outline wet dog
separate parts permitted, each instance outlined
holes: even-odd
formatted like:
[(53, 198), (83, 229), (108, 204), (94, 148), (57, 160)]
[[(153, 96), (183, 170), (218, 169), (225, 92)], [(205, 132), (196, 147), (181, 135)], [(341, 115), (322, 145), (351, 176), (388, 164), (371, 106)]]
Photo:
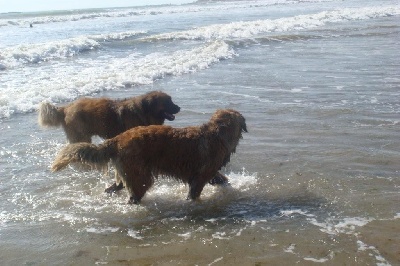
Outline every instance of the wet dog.
[[(42, 103), (39, 108), (39, 116), (38, 121), (40, 125), (57, 127), (62, 126), (70, 143), (85, 142), (91, 143), (92, 136), (96, 135), (102, 138), (107, 139), (114, 137), (123, 132), (134, 127), (152, 125), (162, 125), (166, 119), (172, 122), (175, 118), (174, 115), (180, 111), (180, 107), (174, 103), (168, 94), (158, 91), (154, 91), (140, 96), (119, 100), (114, 100), (106, 98), (81, 98), (64, 107), (57, 107), (49, 103)], [(104, 191), (111, 193), (123, 189), (123, 184), (118, 176), (115, 175), (116, 182)]]
[(114, 100), (106, 98), (81, 98), (64, 107), (57, 107), (49, 103), (42, 103), (39, 108), (39, 116), (38, 120), (40, 125), (57, 127), (62, 126), (70, 143), (85, 142), (90, 143), (92, 136), (97, 135), (104, 139), (108, 139), (114, 137), (123, 132), (134, 127), (152, 125), (162, 125), (166, 119), (170, 121), (175, 119), (174, 115), (180, 111), (180, 107), (174, 103), (168, 94), (158, 91), (154, 91), (140, 96), (119, 100)]
[(52, 171), (59, 171), (71, 163), (83, 163), (98, 167), (104, 167), (111, 159), (130, 194), (129, 203), (139, 203), (146, 192), (153, 184), (155, 179), (159, 177), (171, 177), (189, 184), (188, 199), (198, 199), (206, 183), (220, 176), (218, 170), (229, 162), (231, 154), (235, 152), (239, 141), (242, 137), (242, 132), (247, 132), (245, 119), (239, 112), (229, 109), (215, 111), (209, 122), (200, 126), (180, 128), (175, 128), (163, 125), (155, 125), (144, 127), (137, 127), (129, 130), (99, 145), (84, 143), (71, 144), (61, 150), (52, 166)]

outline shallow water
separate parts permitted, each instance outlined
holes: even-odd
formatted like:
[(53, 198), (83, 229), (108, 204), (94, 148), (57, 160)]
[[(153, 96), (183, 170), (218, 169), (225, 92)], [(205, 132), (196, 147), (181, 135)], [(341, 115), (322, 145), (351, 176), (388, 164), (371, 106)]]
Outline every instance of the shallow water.
[[(14, 33), (0, 43), (0, 108), (1, 112), (0, 165), (0, 259), (6, 265), (36, 264), (69, 265), (107, 264), (114, 265), (175, 265), (179, 264), (222, 265), (237, 263), (244, 265), (296, 264), (361, 265), (400, 265), (399, 208), (400, 167), (399, 118), (400, 70), (398, 57), (400, 24), (398, 3), (391, 1), (294, 1), (289, 3), (280, 1), (241, 2), (219, 3), (169, 7), (80, 11), (75, 14), (38, 14), (2, 15), (0, 35)], [(121, 98), (142, 94), (150, 90), (164, 90), (182, 108), (175, 121), (166, 124), (179, 127), (205, 123), (217, 108), (234, 108), (245, 116), (249, 132), (244, 135), (230, 164), (221, 171), (230, 177), (230, 187), (205, 187), (199, 202), (185, 201), (188, 187), (173, 180), (160, 179), (137, 206), (127, 205), (127, 191), (109, 196), (103, 190), (112, 183), (113, 173), (80, 171), (72, 168), (52, 174), (49, 167), (66, 140), (62, 129), (41, 129), (37, 124), (36, 104), (44, 100), (62, 104), (83, 96)], [(25, 28), (27, 19), (35, 21), (33, 30)]]

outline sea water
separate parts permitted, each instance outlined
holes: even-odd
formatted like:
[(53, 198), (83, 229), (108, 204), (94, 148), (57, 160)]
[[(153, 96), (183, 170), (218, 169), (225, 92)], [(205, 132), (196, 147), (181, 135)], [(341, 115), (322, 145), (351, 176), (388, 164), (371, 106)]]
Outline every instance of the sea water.
[[(400, 6), (398, 1), (324, 0), (294, 1), (266, 0), (262, 1), (202, 2), (184, 5), (0, 14), (0, 258), (3, 265), (144, 265), (148, 264), (161, 265), (294, 265), (324, 264), (335, 265), (400, 265), (399, 245), (400, 191)], [(188, 186), (172, 180), (160, 179), (138, 205), (127, 205), (127, 191), (111, 195), (103, 192), (113, 181), (113, 173), (82, 171), (71, 168), (54, 174), (49, 170), (56, 153), (67, 144), (62, 128), (44, 129), (37, 125), (37, 105), (45, 100), (61, 106), (81, 97), (125, 98), (143, 94), (152, 90), (161, 90), (171, 95), (174, 102), (182, 108), (175, 121), (166, 124), (179, 127), (204, 124), (217, 109), (232, 108), (241, 112), (246, 119), (248, 129), (230, 163), (220, 171), (229, 176), (231, 185), (227, 187), (206, 186), (198, 202), (186, 201)]]

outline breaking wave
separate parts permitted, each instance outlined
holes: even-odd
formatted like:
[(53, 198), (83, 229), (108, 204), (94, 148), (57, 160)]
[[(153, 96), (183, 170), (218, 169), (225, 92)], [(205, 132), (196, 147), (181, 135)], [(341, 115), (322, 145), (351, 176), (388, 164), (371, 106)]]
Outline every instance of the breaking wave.
[(82, 36), (68, 39), (36, 44), (23, 44), (11, 47), (3, 48), (0, 52), (0, 70), (17, 66), (23, 64), (34, 63), (38, 63), (46, 61), (65, 58), (72, 57), (85, 52), (97, 49), (100, 47), (102, 42), (117, 41), (137, 36), (146, 33), (145, 31), (129, 31), (125, 32), (122, 32), (106, 34)]
[(348, 8), (331, 11), (326, 11), (314, 14), (300, 15), (292, 17), (282, 18), (271, 20), (272, 19), (243, 22), (234, 22), (227, 24), (217, 24), (208, 26), (200, 27), (185, 31), (173, 32), (151, 36), (149, 40), (172, 40), (176, 39), (183, 40), (203, 40), (220, 39), (224, 40), (231, 39), (236, 39), (251, 38), (259, 34), (270, 32), (284, 32), (296, 30), (304, 30), (319, 27), (331, 23), (356, 20), (363, 20), (398, 15), (400, 14), (400, 6), (387, 6), (385, 7)]
[(304, 2), (329, 2), (332, 0), (294, 0), (290, 1), (284, 0), (270, 0), (268, 1), (223, 1), (222, 3), (211, 5), (202, 5), (162, 6), (129, 8), (84, 10), (68, 11), (60, 11), (53, 14), (51, 13), (37, 13), (35, 17), (25, 18), (14, 18), (0, 19), (0, 27), (11, 26), (25, 26), (31, 24), (42, 24), (63, 22), (85, 20), (92, 20), (104, 18), (111, 18), (130, 17), (151, 15), (152, 16), (157, 15), (183, 13), (194, 13), (212, 11), (221, 11), (235, 9), (257, 8), (278, 5), (298, 4)]
[[(86, 65), (81, 69), (64, 66), (62, 71), (56, 70), (59, 68), (51, 69), (46, 72), (36, 73), (34, 69), (29, 72), (20, 73), (29, 80), (29, 87), (24, 84), (13, 84), (14, 88), (12, 94), (0, 93), (0, 117), (8, 117), (14, 113), (20, 113), (31, 112), (37, 108), (37, 104), (44, 100), (55, 102), (71, 101), (82, 95), (87, 95), (101, 91), (117, 89), (139, 85), (151, 84), (156, 80), (161, 79), (167, 76), (175, 76), (187, 73), (192, 73), (207, 68), (218, 61), (230, 58), (234, 56), (234, 52), (229, 45), (222, 41), (214, 41), (189, 50), (180, 50), (171, 54), (159, 53), (154, 53), (141, 57), (136, 52), (125, 58), (117, 58), (111, 61), (107, 61), (103, 64), (90, 66)], [(56, 76), (54, 71), (58, 71)]]

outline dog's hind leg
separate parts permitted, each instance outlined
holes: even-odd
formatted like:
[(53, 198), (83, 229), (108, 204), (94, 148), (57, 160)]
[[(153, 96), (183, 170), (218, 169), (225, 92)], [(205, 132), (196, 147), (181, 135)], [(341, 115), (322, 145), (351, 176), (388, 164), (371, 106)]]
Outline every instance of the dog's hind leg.
[(143, 173), (143, 172), (139, 175), (134, 174), (124, 180), (126, 180), (126, 186), (130, 194), (130, 198), (129, 199), (128, 204), (136, 204), (140, 203), (141, 200), (145, 194), (148, 189), (153, 185), (154, 181), (152, 176), (151, 173)]
[(92, 136), (81, 133), (74, 129), (65, 127), (65, 132), (67, 136), (69, 143), (75, 143), (82, 142), (91, 143), (91, 137)]
[(195, 200), (199, 198), (202, 191), (204, 187), (207, 182), (204, 182), (200, 179), (199, 181), (197, 178), (193, 178), (190, 182), (189, 180), (189, 191), (187, 199)]

